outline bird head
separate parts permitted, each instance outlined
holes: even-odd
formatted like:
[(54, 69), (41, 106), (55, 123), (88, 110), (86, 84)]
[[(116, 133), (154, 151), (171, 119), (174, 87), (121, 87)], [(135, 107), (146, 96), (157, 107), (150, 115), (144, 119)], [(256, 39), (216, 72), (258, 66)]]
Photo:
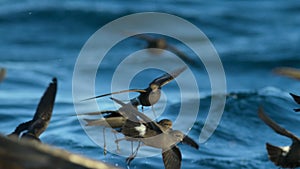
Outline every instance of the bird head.
[(163, 119), (159, 121), (158, 124), (163, 127), (164, 130), (167, 130), (172, 128), (172, 121), (168, 119)]
[(162, 87), (156, 84), (152, 83), (150, 86), (151, 90), (154, 91), (162, 89), (160, 88)]

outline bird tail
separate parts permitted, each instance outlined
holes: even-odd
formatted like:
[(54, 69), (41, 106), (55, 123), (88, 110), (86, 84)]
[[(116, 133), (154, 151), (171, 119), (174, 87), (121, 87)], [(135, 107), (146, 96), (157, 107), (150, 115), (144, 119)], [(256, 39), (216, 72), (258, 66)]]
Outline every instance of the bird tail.
[(283, 152), (282, 148), (275, 146), (272, 145), (268, 143), (266, 143), (266, 148), (268, 152), (269, 159), (277, 165), (281, 166), (282, 163), (284, 158), (283, 157), (284, 150)]

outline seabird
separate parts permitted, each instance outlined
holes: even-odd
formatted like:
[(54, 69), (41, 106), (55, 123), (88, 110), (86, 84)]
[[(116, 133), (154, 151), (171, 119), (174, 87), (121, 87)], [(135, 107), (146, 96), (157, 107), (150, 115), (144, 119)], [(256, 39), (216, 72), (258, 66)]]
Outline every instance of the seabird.
[(39, 136), (44, 132), (48, 125), (50, 121), (52, 114), (54, 104), (57, 90), (57, 79), (55, 78), (54, 77), (40, 100), (34, 116), (32, 120), (28, 121), (17, 126), (15, 130), (10, 134), (9, 133), (8, 137), (15, 136), (19, 137), (21, 133), (27, 130), (26, 132), (22, 134), (21, 138), (26, 138), (35, 140), (40, 141)]
[[(171, 121), (167, 119), (162, 120), (157, 123), (153, 121), (148, 117), (144, 114), (136, 110), (132, 105), (123, 103), (119, 99), (111, 98), (116, 102), (122, 106), (119, 110), (119, 112), (122, 116), (126, 118), (125, 123), (120, 131), (125, 135), (125, 139), (128, 140), (137, 141), (141, 142), (146, 145), (157, 148), (162, 149), (162, 154), (164, 165), (166, 169), (181, 169), (181, 164), (182, 158), (181, 153), (179, 149), (176, 145), (179, 141), (180, 142), (187, 144), (197, 149), (199, 148), (199, 145), (192, 139), (178, 130), (173, 130)], [(135, 154), (134, 154), (127, 159), (127, 164), (129, 164), (135, 157), (139, 147), (138, 147)]]
[(159, 77), (155, 79), (151, 82), (147, 88), (143, 89), (132, 89), (119, 91), (105, 94), (97, 96), (83, 100), (83, 101), (87, 100), (94, 99), (98, 98), (115, 94), (123, 93), (128, 92), (139, 92), (140, 94), (139, 96), (130, 100), (130, 103), (134, 106), (142, 105), (143, 106), (151, 106), (158, 102), (159, 98), (160, 100), (161, 92), (161, 88), (165, 85), (171, 81), (183, 72), (188, 67), (182, 67), (182, 68), (174, 70), (174, 71), (169, 74), (170, 73), (166, 73)]
[(299, 138), (287, 130), (278, 125), (277, 123), (272, 120), (266, 115), (265, 115), (264, 111), (262, 107), (260, 107), (258, 111), (258, 116), (271, 128), (277, 133), (283, 136), (285, 136), (291, 139), (292, 140), (292, 144), (290, 146), (280, 147), (275, 146), (269, 143), (266, 143), (266, 148), (268, 152), (268, 156), (271, 161), (277, 166), (284, 168), (295, 168), (300, 166), (300, 138)]
[[(157, 49), (168, 50), (173, 53), (175, 54), (181, 59), (186, 62), (190, 64), (195, 64), (195, 61), (194, 61), (189, 57), (181, 51), (172, 45), (169, 44), (166, 40), (167, 39), (161, 38), (155, 38), (155, 37), (144, 34), (140, 34), (135, 36), (136, 37), (139, 39), (143, 40), (147, 42), (147, 44), (146, 48), (148, 48), (150, 52), (152, 52), (154, 51), (150, 49)], [(157, 54), (160, 54), (156, 52), (154, 52)]]

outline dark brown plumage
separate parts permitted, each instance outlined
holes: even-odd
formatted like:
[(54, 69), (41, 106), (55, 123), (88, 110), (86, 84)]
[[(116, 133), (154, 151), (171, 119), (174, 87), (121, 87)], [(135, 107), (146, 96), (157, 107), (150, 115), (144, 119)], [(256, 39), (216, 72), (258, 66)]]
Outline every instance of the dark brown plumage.
[(293, 143), (289, 146), (283, 147), (278, 147), (267, 143), (266, 146), (268, 153), (269, 159), (277, 166), (279, 166), (285, 168), (293, 168), (300, 167), (300, 139), (292, 133), (281, 127), (272, 120), (267, 116), (265, 114), (263, 110), (264, 109), (260, 107), (258, 111), (258, 114), (261, 119), (278, 134), (285, 136), (291, 139)]
[(86, 99), (84, 100), (88, 100), (102, 97), (114, 94), (116, 94), (128, 92), (139, 92), (140, 94), (139, 96), (130, 100), (130, 103), (135, 106), (141, 105), (144, 106), (151, 106), (158, 102), (159, 98), (160, 100), (161, 92), (161, 87), (165, 85), (171, 81), (183, 72), (188, 67), (183, 67), (179, 69), (177, 69), (169, 74), (170, 73), (166, 73), (159, 77), (153, 80), (146, 89), (132, 89), (119, 91), (101, 95), (94, 97)]
[(162, 155), (164, 163), (165, 169), (179, 169), (181, 168), (181, 164), (182, 158), (181, 153), (178, 147), (176, 146), (172, 147), (172, 148), (168, 150), (162, 151)]
[(173, 53), (179, 57), (181, 59), (187, 63), (191, 64), (195, 64), (195, 61), (194, 61), (188, 56), (184, 53), (172, 45), (171, 45), (163, 38), (155, 38), (155, 37), (144, 34), (140, 34), (135, 36), (136, 37), (139, 39), (143, 40), (147, 42), (147, 44), (146, 48), (148, 48), (150, 52), (154, 53), (155, 54), (161, 54), (156, 50), (151, 50), (154, 49), (158, 49), (167, 50)]
[[(179, 141), (180, 142), (187, 144), (197, 149), (200, 148), (196, 142), (180, 131), (172, 129), (172, 122), (166, 118), (162, 120), (157, 123), (153, 121), (148, 117), (144, 114), (138, 111), (129, 104), (125, 104), (120, 101), (116, 99), (111, 98), (122, 106), (119, 110), (119, 112), (122, 116), (127, 117), (124, 125), (120, 131), (125, 135), (128, 140), (132, 140), (139, 141), (143, 143), (148, 146), (162, 149), (162, 153), (164, 164), (166, 169), (181, 169), (181, 159), (182, 161), (181, 153), (179, 149), (176, 145)], [(136, 154), (128, 159), (128, 164), (133, 160)]]
[[(294, 100), (297, 104), (300, 104), (300, 96), (296, 95), (292, 93), (290, 93), (290, 94)], [(293, 110), (296, 112), (300, 112), (300, 108), (297, 108)]]
[(90, 113), (77, 114), (80, 115), (103, 115), (103, 118), (97, 119), (84, 119), (85, 123), (86, 121), (86, 126), (101, 126), (113, 128), (115, 129), (120, 128), (122, 127), (125, 121), (125, 118), (121, 116), (119, 112), (117, 111), (102, 111), (98, 112), (94, 112)]
[(48, 125), (50, 121), (52, 114), (54, 104), (57, 90), (57, 79), (53, 78), (51, 83), (49, 85), (42, 97), (37, 107), (37, 109), (34, 116), (32, 120), (22, 123), (16, 128), (14, 132), (7, 136), (15, 136), (19, 137), (21, 133), (27, 130), (27, 132), (23, 133), (21, 137), (22, 138), (27, 138), (37, 140), (39, 140), (39, 136), (44, 132)]

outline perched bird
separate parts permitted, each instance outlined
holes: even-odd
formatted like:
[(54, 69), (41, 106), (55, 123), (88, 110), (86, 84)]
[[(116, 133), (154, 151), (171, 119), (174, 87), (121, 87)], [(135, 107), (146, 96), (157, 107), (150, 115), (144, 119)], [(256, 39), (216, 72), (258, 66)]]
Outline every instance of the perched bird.
[(140, 34), (135, 36), (136, 37), (139, 39), (143, 40), (147, 42), (147, 44), (146, 48), (148, 48), (150, 52), (154, 53), (155, 54), (161, 54), (156, 50), (150, 50), (155, 48), (157, 49), (168, 50), (173, 53), (175, 54), (181, 59), (186, 62), (190, 64), (195, 64), (195, 62), (189, 57), (181, 51), (179, 50), (175, 47), (169, 44), (166, 40), (167, 39), (161, 38), (156, 38), (152, 36), (144, 34)]
[[(299, 104), (300, 104), (300, 96), (296, 95), (292, 93), (289, 94), (293, 97), (293, 98), (296, 103)], [(294, 109), (295, 112), (300, 112), (300, 108), (296, 108), (298, 109)]]
[(35, 140), (40, 141), (39, 136), (44, 132), (48, 125), (50, 121), (52, 114), (55, 99), (57, 90), (57, 79), (55, 78), (54, 77), (40, 100), (34, 116), (32, 120), (20, 124), (12, 133), (8, 135), (9, 137), (14, 136), (15, 136), (19, 137), (21, 133), (27, 130), (26, 132), (22, 134), (21, 138), (27, 138)]
[(281, 68), (276, 68), (275, 67), (274, 72), (277, 74), (285, 76), (299, 80), (300, 80), (300, 69), (291, 68), (287, 67), (279, 67)]
[(267, 116), (265, 114), (262, 107), (260, 107), (258, 111), (258, 116), (270, 127), (277, 133), (281, 135), (285, 136), (291, 139), (293, 143), (289, 146), (283, 147), (279, 147), (266, 143), (266, 147), (268, 152), (269, 159), (277, 166), (284, 168), (293, 168), (300, 167), (300, 138), (299, 138), (290, 132), (285, 129), (281, 127), (272, 120)]
[[(144, 114), (138, 111), (133, 107), (129, 104), (125, 104), (115, 98), (111, 98), (116, 102), (122, 106), (118, 112), (126, 119), (125, 123), (120, 131), (125, 135), (126, 140), (138, 141), (148, 146), (162, 149), (162, 153), (165, 169), (181, 169), (181, 164), (182, 158), (181, 153), (179, 149), (176, 145), (179, 141), (180, 142), (187, 144), (197, 149), (199, 148), (198, 144), (192, 139), (178, 130), (173, 130), (171, 121), (167, 119), (162, 120), (157, 123), (153, 121), (148, 117)], [(127, 159), (127, 165), (133, 160), (137, 153), (139, 146), (136, 151), (132, 156)], [(121, 139), (117, 141), (124, 140)]]
[(160, 100), (161, 92), (161, 87), (165, 85), (171, 81), (184, 71), (188, 67), (183, 67), (181, 68), (176, 70), (170, 73), (166, 73), (163, 75), (153, 80), (146, 89), (132, 89), (119, 91), (101, 95), (83, 100), (83, 101), (87, 100), (94, 99), (110, 95), (115, 94), (123, 93), (128, 92), (139, 92), (140, 94), (139, 96), (130, 100), (130, 103), (134, 106), (142, 105), (143, 106), (151, 106), (158, 102), (159, 98)]

